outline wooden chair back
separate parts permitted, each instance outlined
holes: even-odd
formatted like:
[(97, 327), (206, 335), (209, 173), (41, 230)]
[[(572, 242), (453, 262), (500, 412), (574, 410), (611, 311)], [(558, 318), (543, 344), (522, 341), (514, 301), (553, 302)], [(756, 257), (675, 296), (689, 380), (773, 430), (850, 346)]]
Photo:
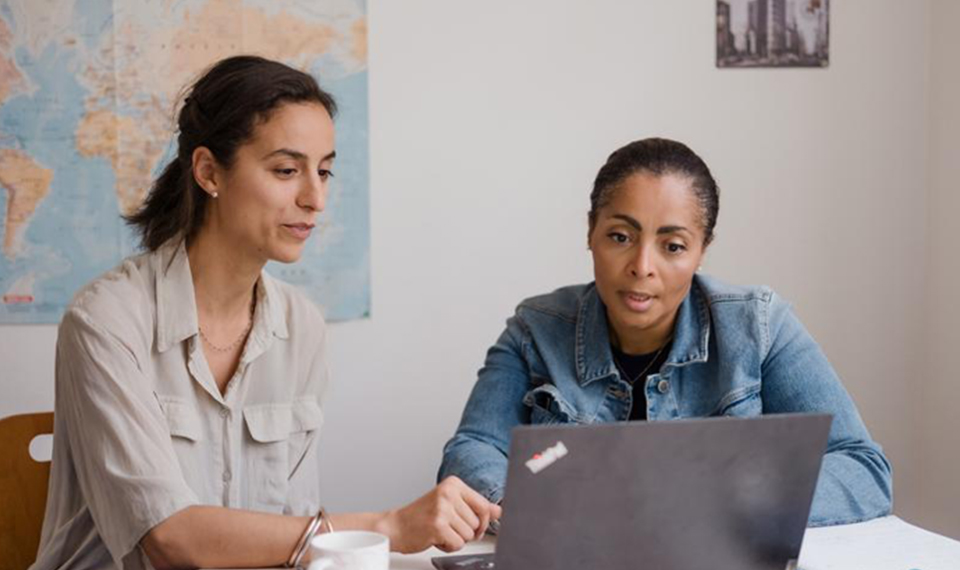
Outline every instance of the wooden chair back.
[(36, 436), (53, 433), (54, 416), (52, 412), (10, 416), (0, 420), (0, 570), (24, 570), (35, 561), (40, 538), (46, 503), (50, 466), (50, 461), (38, 462), (30, 456), (30, 444)]

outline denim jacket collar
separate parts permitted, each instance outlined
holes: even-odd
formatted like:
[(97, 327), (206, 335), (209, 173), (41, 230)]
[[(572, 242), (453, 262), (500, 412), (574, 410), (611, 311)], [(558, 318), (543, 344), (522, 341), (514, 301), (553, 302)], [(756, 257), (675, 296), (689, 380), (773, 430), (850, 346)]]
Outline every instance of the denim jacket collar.
[[(580, 300), (576, 326), (576, 364), (579, 384), (584, 387), (597, 380), (616, 375), (616, 369), (613, 362), (605, 307), (597, 292), (595, 284), (591, 284), (586, 290)], [(689, 292), (679, 308), (674, 330), (673, 346), (664, 367), (676, 367), (707, 361), (710, 330), (710, 318), (708, 304), (695, 276)]]
[(689, 364), (706, 362), (708, 358), (708, 350), (711, 327), (710, 311), (708, 301), (699, 283), (699, 278), (695, 275), (690, 290), (680, 306), (674, 328), (674, 345), (664, 366), (684, 366)]
[(597, 292), (595, 284), (591, 284), (587, 288), (580, 300), (576, 324), (576, 364), (578, 381), (581, 386), (585, 386), (597, 380), (617, 374), (611, 353), (608, 327), (605, 307)]

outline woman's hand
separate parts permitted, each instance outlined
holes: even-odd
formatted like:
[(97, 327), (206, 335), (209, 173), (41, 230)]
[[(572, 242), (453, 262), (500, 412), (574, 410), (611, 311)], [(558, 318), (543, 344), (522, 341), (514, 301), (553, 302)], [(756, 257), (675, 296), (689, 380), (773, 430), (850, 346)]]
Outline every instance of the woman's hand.
[(392, 550), (404, 553), (420, 552), (434, 545), (447, 552), (459, 550), (468, 541), (481, 539), (491, 522), (501, 517), (501, 507), (491, 503), (456, 477), (452, 476), (445, 479), (428, 493), (406, 506), (386, 513), (381, 523), (380, 531), (389, 536)]

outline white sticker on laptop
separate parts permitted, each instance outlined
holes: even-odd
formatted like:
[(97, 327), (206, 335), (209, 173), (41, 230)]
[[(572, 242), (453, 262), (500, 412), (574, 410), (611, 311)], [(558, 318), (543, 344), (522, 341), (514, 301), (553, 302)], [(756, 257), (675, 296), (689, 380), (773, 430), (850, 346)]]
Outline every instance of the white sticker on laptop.
[(542, 452), (536, 454), (524, 464), (534, 475), (553, 464), (557, 460), (567, 455), (568, 451), (562, 441), (558, 441), (554, 446), (548, 448)]

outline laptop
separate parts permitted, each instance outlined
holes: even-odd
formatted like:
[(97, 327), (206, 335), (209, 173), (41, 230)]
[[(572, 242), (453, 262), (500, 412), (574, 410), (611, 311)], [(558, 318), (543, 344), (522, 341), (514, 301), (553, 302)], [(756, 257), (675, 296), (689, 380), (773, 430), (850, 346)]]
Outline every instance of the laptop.
[(707, 569), (780, 570), (795, 569), (832, 420), (829, 414), (788, 414), (743, 418), (716, 418), (569, 426), (522, 426), (513, 430), (502, 520), (495, 554), (433, 557), (433, 565), (440, 570), (506, 570), (659, 569), (682, 570)]

